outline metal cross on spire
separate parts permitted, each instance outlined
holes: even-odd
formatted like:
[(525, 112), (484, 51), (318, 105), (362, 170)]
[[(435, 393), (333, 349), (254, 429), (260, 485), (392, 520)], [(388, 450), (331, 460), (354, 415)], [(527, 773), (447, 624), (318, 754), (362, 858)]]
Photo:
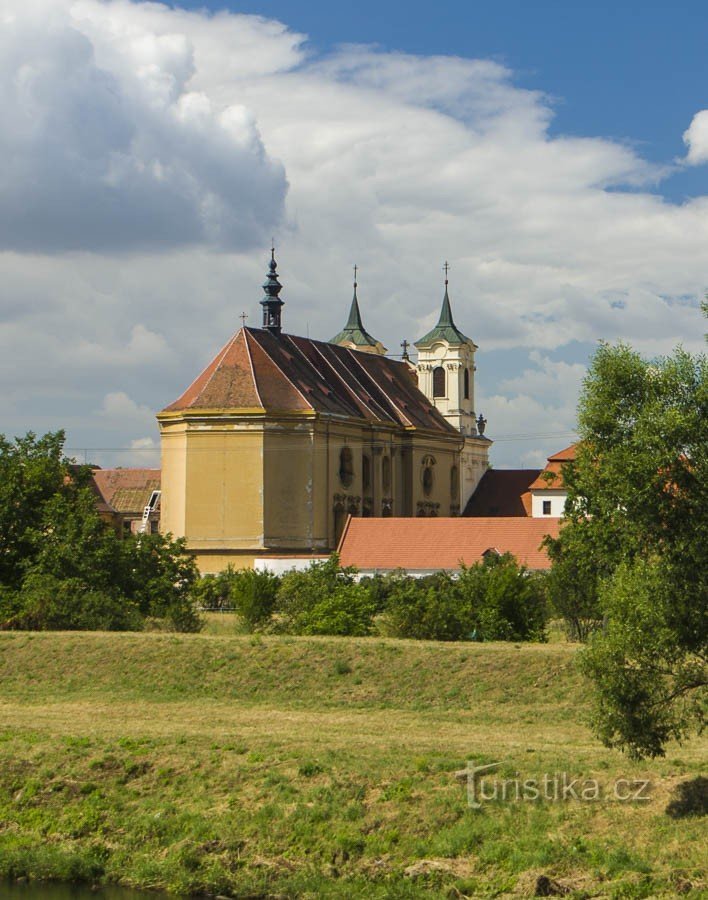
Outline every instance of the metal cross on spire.
[(246, 319), (248, 318), (248, 314), (246, 312), (242, 312), (239, 317), (241, 319), (242, 323), (242, 327), (245, 327)]
[(448, 276), (449, 268), (450, 268), (449, 264), (446, 260), (443, 267), (443, 269), (445, 273), (445, 285), (449, 284), (448, 283)]
[(403, 349), (402, 359), (405, 361), (409, 361), (410, 358), (408, 352), (408, 348), (410, 345), (408, 341), (405, 338), (400, 345)]
[(356, 288), (357, 284), (357, 278), (358, 268), (359, 268), (357, 264), (354, 264), (353, 268), (354, 274), (354, 285)]

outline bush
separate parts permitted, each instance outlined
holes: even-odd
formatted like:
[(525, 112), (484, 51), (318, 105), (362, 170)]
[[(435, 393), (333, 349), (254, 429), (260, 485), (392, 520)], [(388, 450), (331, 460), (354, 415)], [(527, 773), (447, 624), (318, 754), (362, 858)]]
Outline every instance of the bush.
[(276, 603), (277, 594), (280, 584), (280, 579), (271, 572), (248, 569), (243, 569), (229, 572), (229, 597), (234, 607), (242, 619), (247, 629), (252, 631), (264, 626), (271, 620)]
[(371, 633), (376, 605), (365, 585), (355, 583), (353, 568), (340, 568), (338, 556), (334, 553), (325, 563), (312, 562), (306, 571), (291, 571), (283, 576), (277, 594), (277, 608), (280, 615), (280, 629), (288, 633), (311, 635), (319, 634), (360, 636)]
[(519, 566), (510, 554), (500, 557), (491, 557), (471, 567), (463, 567), (457, 579), (442, 573), (419, 579), (400, 576), (392, 582), (382, 623), (386, 631), (393, 636), (420, 639), (455, 641), (474, 639), (519, 641), (530, 640), (544, 640), (547, 615), (542, 577)]
[(474, 629), (474, 620), (470, 604), (461, 597), (454, 582), (448, 575), (441, 573), (419, 579), (406, 576), (396, 578), (390, 585), (385, 613), (382, 622), (384, 630), (392, 636), (404, 638), (456, 641), (469, 639)]
[(141, 630), (142, 618), (136, 604), (128, 600), (117, 592), (100, 591), (89, 587), (79, 579), (61, 579), (45, 574), (32, 574), (25, 579), (14, 613), (2, 623), (5, 628), (23, 630)]
[(545, 599), (544, 576), (520, 566), (510, 553), (499, 556), (491, 555), (482, 562), (470, 567), (463, 566), (455, 587), (463, 606), (471, 608), (473, 626), (481, 640), (534, 641), (543, 641), (548, 617)]

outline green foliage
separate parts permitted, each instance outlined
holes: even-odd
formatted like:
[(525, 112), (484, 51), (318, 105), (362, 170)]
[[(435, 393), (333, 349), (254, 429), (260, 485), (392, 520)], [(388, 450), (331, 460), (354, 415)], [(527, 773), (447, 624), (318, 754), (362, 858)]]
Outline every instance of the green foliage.
[(675, 625), (674, 605), (675, 581), (665, 562), (659, 559), (648, 561), (637, 559), (630, 563), (622, 563), (605, 586), (602, 599), (608, 625), (581, 657), (581, 667), (595, 682), (597, 689), (596, 730), (606, 745), (622, 749), (635, 758), (662, 756), (668, 740), (684, 738), (693, 724), (705, 722), (706, 704), (705, 688), (706, 682), (705, 661), (696, 653), (686, 651), (685, 643)]
[[(45, 512), (45, 504), (58, 495), (73, 490), (67, 482), (70, 470), (63, 458), (64, 433), (60, 431), (37, 438), (32, 432), (12, 442), (0, 434), (0, 584), (10, 588), (19, 588), (28, 564), (32, 560), (37, 533), (41, 528)], [(79, 471), (76, 475), (80, 480), (83, 474)]]
[(251, 569), (244, 569), (231, 572), (229, 596), (232, 604), (241, 617), (247, 629), (253, 631), (266, 625), (271, 620), (275, 607), (277, 594), (280, 583), (280, 579), (272, 573), (267, 571), (258, 571)]
[(139, 630), (142, 626), (142, 619), (136, 605), (117, 591), (102, 591), (91, 588), (82, 579), (73, 577), (62, 578), (37, 572), (29, 574), (23, 584), (18, 608), (11, 621), (12, 627), (25, 630), (91, 630), (120, 631)]
[(281, 629), (289, 633), (311, 635), (348, 635), (357, 636), (371, 633), (376, 606), (366, 586), (355, 581), (353, 569), (340, 567), (338, 556), (334, 554), (324, 563), (313, 562), (305, 571), (292, 571), (285, 574), (278, 589), (277, 600)]
[(97, 513), (94, 493), (88, 488), (89, 469), (71, 464), (63, 458), (64, 434), (60, 432), (37, 439), (32, 433), (12, 443), (0, 436), (0, 627), (20, 629), (80, 629), (131, 630), (141, 628), (146, 618), (158, 618), (179, 631), (194, 631), (201, 627), (190, 596), (197, 573), (193, 560), (185, 552), (184, 543), (159, 534), (122, 539)]
[(201, 621), (196, 611), (193, 596), (194, 586), (199, 577), (194, 559), (186, 551), (184, 538), (174, 540), (170, 535), (154, 534), (127, 537), (120, 545), (123, 552), (123, 568), (121, 584), (124, 595), (135, 603), (143, 616), (163, 620), (170, 624), (175, 631), (194, 632), (201, 630)]
[(544, 641), (547, 619), (543, 575), (531, 572), (523, 566), (519, 565), (510, 553), (500, 556), (490, 555), (482, 562), (470, 567), (463, 567), (455, 586), (464, 603), (469, 603), (472, 609), (474, 628), (482, 640), (534, 641)]
[(419, 579), (400, 576), (392, 582), (384, 617), (385, 626), (390, 634), (400, 637), (441, 640), (544, 640), (547, 617), (542, 579), (519, 565), (510, 554), (500, 557), (492, 556), (471, 567), (463, 567), (457, 578), (441, 573)]
[(402, 576), (392, 582), (384, 617), (384, 625), (387, 632), (393, 636), (407, 638), (453, 641), (468, 640), (474, 629), (472, 607), (468, 597), (463, 598), (449, 575), (441, 573), (418, 579)]
[(708, 359), (678, 350), (671, 357), (648, 361), (627, 347), (602, 345), (597, 351), (586, 379), (579, 407), (580, 444), (575, 463), (563, 469), (569, 495), (562, 537), (549, 548), (555, 564), (550, 581), (551, 598), (558, 608), (569, 608), (578, 620), (604, 618), (606, 627), (594, 636), (585, 658), (586, 671), (593, 677), (597, 691), (597, 729), (604, 742), (638, 756), (663, 754), (667, 740), (687, 734), (690, 722), (701, 727), (700, 707), (708, 681), (708, 542), (704, 539), (708, 529)]
[(585, 518), (580, 518), (573, 522), (573, 528), (563, 528), (557, 539), (547, 536), (543, 541), (553, 566), (546, 578), (547, 595), (554, 614), (563, 619), (568, 638), (577, 641), (586, 641), (591, 633), (601, 625), (602, 615), (599, 590), (601, 579), (610, 575), (610, 570), (600, 550), (590, 552), (595, 535), (594, 522)]

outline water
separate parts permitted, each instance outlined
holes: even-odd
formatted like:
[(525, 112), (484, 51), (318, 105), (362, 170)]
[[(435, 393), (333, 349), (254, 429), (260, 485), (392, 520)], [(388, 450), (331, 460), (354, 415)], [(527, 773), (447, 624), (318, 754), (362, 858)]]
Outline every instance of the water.
[(83, 885), (40, 883), (17, 883), (0, 881), (0, 900), (159, 900), (167, 897), (164, 894), (140, 891), (117, 887), (108, 887), (96, 889)]

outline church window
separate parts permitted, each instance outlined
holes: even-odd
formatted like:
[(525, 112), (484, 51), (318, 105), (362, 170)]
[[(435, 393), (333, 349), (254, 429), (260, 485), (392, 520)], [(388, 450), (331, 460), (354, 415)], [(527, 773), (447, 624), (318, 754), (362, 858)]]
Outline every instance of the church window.
[(549, 500), (544, 500), (543, 503), (543, 515), (551, 515), (551, 501)]
[(446, 397), (446, 382), (445, 371), (442, 366), (438, 366), (433, 369), (433, 397)]
[(364, 454), (362, 458), (362, 482), (363, 490), (366, 491), (370, 490), (371, 486), (371, 461), (368, 455)]
[(383, 490), (387, 492), (391, 489), (391, 461), (389, 456), (384, 456), (382, 459), (382, 482)]
[(451, 497), (453, 501), (458, 500), (459, 490), (459, 471), (457, 466), (452, 466), (450, 473), (450, 487)]
[(353, 455), (351, 449), (348, 447), (343, 447), (340, 453), (340, 457), (339, 478), (343, 486), (347, 487), (351, 485), (354, 477)]
[(432, 455), (426, 454), (422, 460), (422, 467), (421, 478), (424, 494), (429, 497), (432, 492), (434, 483), (434, 473), (433, 468), (437, 462)]
[(465, 368), (464, 373), (464, 399), (470, 399), (470, 378), (469, 369)]

